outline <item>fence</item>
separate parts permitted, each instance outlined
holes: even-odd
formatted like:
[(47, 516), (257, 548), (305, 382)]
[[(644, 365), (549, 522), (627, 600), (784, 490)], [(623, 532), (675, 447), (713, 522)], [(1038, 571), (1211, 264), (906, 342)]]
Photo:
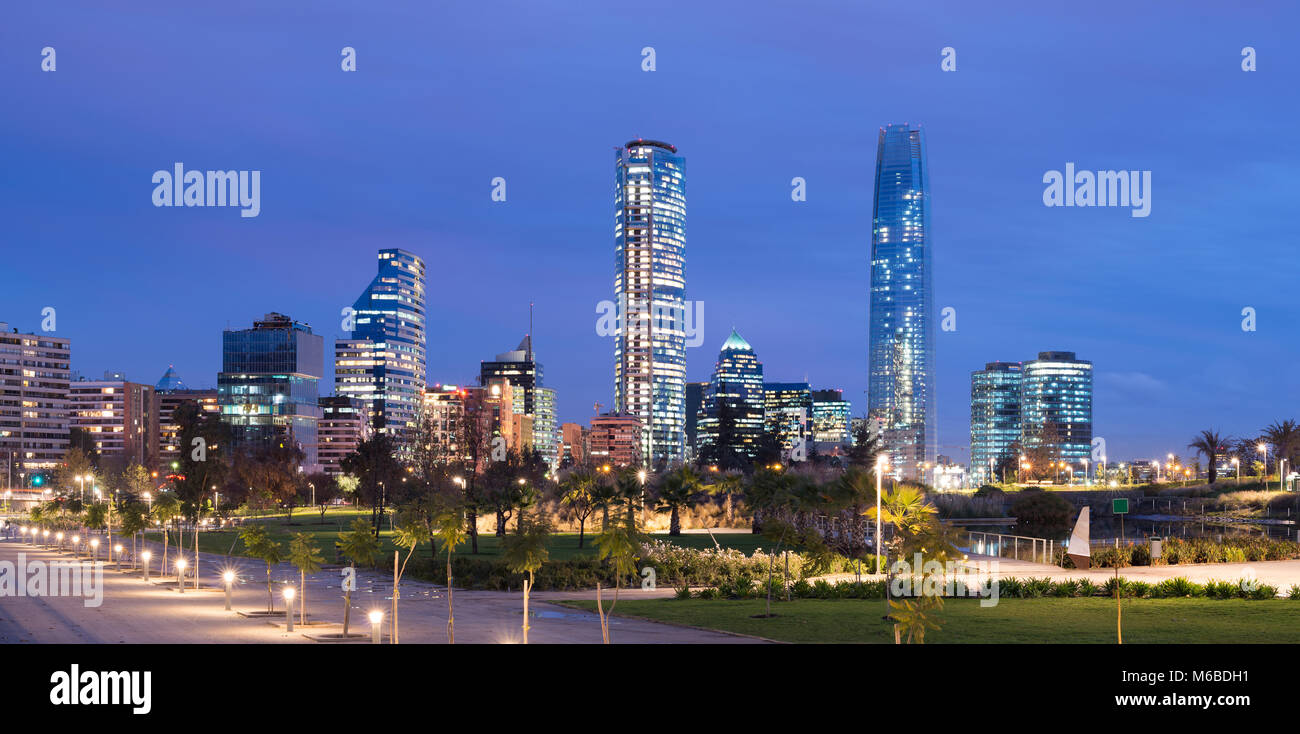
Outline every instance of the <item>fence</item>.
[(984, 555), (1051, 564), (1055, 549), (1055, 540), (1025, 536), (1009, 535), (976, 531), (966, 531), (969, 547), (967, 552)]

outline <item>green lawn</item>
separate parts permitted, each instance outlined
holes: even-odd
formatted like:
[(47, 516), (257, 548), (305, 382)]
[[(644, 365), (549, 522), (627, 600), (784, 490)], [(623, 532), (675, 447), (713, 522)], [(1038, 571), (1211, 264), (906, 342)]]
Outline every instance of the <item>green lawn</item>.
[[(764, 600), (624, 600), (617, 603), (617, 614), (753, 635), (781, 641), (807, 643), (893, 643), (892, 627), (883, 621), (884, 600), (799, 600), (772, 603), (776, 618), (764, 619), (750, 616), (764, 613)], [(1300, 643), (1300, 603), (1288, 600), (1131, 599), (1123, 601), (1124, 643)], [(948, 600), (940, 616), (944, 621), (941, 630), (927, 633), (927, 643), (1116, 643), (1115, 600), (1100, 598), (1044, 598), (1040, 599), (1003, 599), (994, 607), (980, 608), (978, 600)], [(566, 604), (594, 611), (595, 602), (577, 601)]]
[[(361, 517), (369, 521), (370, 513), (368, 509), (332, 508), (325, 515), (323, 525), (319, 512), (301, 510), (293, 513), (292, 524), (287, 524), (285, 514), (247, 520), (264, 525), (272, 539), (280, 543), (287, 550), (291, 535), (298, 532), (310, 534), (328, 561), (332, 561), (334, 544), (340, 532), (346, 531), (354, 518)], [(599, 518), (589, 522), (583, 548), (578, 549), (578, 533), (557, 533), (552, 536), (549, 548), (551, 560), (568, 560), (580, 556), (595, 556), (592, 540), (599, 527)], [(199, 532), (199, 551), (224, 555), (232, 552), (242, 556), (242, 546), (236, 542), (237, 529)], [(761, 537), (747, 533), (726, 533), (714, 535), (722, 547), (740, 550), (748, 555), (766, 543)], [(500, 539), (491, 533), (479, 533), (479, 556), (471, 556), (468, 542), (457, 550), (458, 555), (491, 559), (500, 556)], [(709, 534), (692, 534), (671, 538), (665, 533), (656, 533), (650, 537), (670, 541), (681, 546), (700, 549), (715, 547)], [(381, 547), (391, 562), (392, 536), (386, 520), (380, 535)], [(193, 547), (193, 535), (186, 533), (185, 548)], [(147, 535), (152, 540), (161, 541), (161, 534), (155, 530)], [(421, 555), (429, 553), (426, 545), (416, 552)], [(516, 529), (512, 520), (508, 525), (509, 532)], [(177, 538), (173, 530), (171, 543)]]

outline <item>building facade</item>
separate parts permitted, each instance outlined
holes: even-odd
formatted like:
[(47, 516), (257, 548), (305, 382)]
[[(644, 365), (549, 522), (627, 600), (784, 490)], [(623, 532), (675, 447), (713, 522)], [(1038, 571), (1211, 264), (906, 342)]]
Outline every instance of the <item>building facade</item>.
[(1021, 419), (1022, 365), (1017, 362), (989, 362), (983, 370), (971, 372), (971, 459), (970, 474), (973, 481), (983, 484), (1001, 479), (997, 474), (997, 466), (1007, 460), (1018, 462), (1017, 447), (1021, 439)]
[(764, 428), (765, 394), (762, 365), (751, 346), (733, 329), (723, 344), (699, 411), (697, 423), (697, 443), (700, 457), (710, 462), (732, 468), (732, 463), (741, 458), (752, 459), (757, 455)]
[(496, 355), (495, 360), (480, 363), (480, 385), (486, 385), (494, 378), (508, 380), (513, 388), (513, 411), (516, 415), (529, 416), (532, 423), (533, 445), (553, 471), (559, 466), (559, 438), (556, 420), (556, 394), (553, 389), (543, 387), (543, 366), (536, 361), (531, 335), (526, 335), (515, 350)]
[(102, 458), (117, 458), (124, 466), (135, 462), (151, 470), (159, 468), (160, 419), (157, 398), (153, 386), (117, 379), (72, 382), (69, 386), (70, 425), (84, 432)]
[(852, 409), (850, 401), (844, 399), (842, 389), (822, 389), (812, 391), (812, 434), (818, 453), (834, 452), (852, 444), (851, 422), (852, 416)]
[(925, 139), (922, 129), (908, 124), (890, 124), (879, 131), (872, 228), (869, 339), (868, 416), (880, 419), (885, 453), (895, 476), (923, 479), (924, 465), (934, 465), (936, 446), (934, 387), (935, 364), (930, 205)]
[(1091, 362), (1077, 359), (1075, 352), (1049, 351), (1038, 353), (1038, 359), (1023, 364), (1021, 415), (1021, 443), (1028, 449), (1045, 449), (1069, 465), (1082, 466), (1091, 458), (1093, 367)]
[(563, 423), (561, 427), (561, 466), (582, 466), (587, 462), (589, 451), (588, 445), (589, 441), (589, 430), (580, 424), (574, 423)]
[(70, 378), (70, 340), (45, 334), (23, 333), (0, 321), (0, 455), (6, 463), (5, 480), (10, 487), (30, 487), (33, 475), (38, 474), (45, 478), (63, 458), (68, 449), (70, 421), (68, 395)]
[(790, 457), (800, 446), (806, 451), (812, 438), (812, 392), (807, 382), (769, 382), (764, 384), (765, 430), (776, 435), (783, 455)]
[(588, 438), (589, 456), (592, 464), (599, 467), (642, 467), (642, 448), (644, 444), (640, 420), (634, 416), (604, 415), (592, 418)]
[(375, 431), (392, 434), (399, 444), (407, 439), (416, 426), (426, 387), (426, 273), (424, 260), (401, 249), (385, 249), (378, 252), (378, 273), (353, 305), (351, 338), (337, 340), (335, 346), (335, 394), (367, 402)]
[(222, 420), (230, 426), (233, 447), (236, 451), (270, 444), (283, 439), (298, 447), (304, 454), (302, 465), (307, 472), (318, 470), (318, 426), (321, 415), (318, 390), (323, 366), (323, 340), (305, 324), (278, 313), (269, 313), (249, 329), (224, 331), (222, 371), (218, 374), (218, 400)]
[(685, 413), (686, 331), (685, 270), (686, 221), (685, 160), (670, 143), (648, 140), (633, 140), (617, 149), (615, 164), (615, 250), (614, 291), (619, 316), (615, 329), (615, 390), (614, 413), (638, 418), (642, 426), (642, 455), (652, 463), (678, 464), (685, 458)]
[(184, 403), (193, 402), (205, 413), (220, 416), (220, 409), (218, 391), (214, 389), (191, 389), (178, 376), (173, 366), (170, 366), (154, 387), (158, 407), (157, 411), (159, 428), (159, 466), (166, 467), (178, 460), (181, 448), (179, 444), (181, 428), (175, 419), (175, 411)]
[(319, 397), (321, 416), (318, 426), (318, 459), (322, 472), (332, 476), (338, 476), (344, 473), (341, 467), (342, 460), (356, 451), (359, 445), (371, 436), (371, 420), (369, 414), (369, 404), (352, 398), (337, 396)]

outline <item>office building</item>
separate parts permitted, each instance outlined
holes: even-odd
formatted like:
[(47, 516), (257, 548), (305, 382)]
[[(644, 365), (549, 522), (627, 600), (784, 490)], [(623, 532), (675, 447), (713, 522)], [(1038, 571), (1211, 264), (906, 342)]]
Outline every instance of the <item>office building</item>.
[(998, 470), (999, 464), (1006, 470), (1008, 461), (1013, 472), (1018, 466), (1021, 435), (1021, 397), (1023, 370), (1019, 362), (989, 362), (983, 370), (971, 372), (971, 462), (970, 471), (972, 480), (981, 484), (999, 481), (1003, 478)]
[(1077, 360), (1075, 352), (1050, 351), (1038, 353), (1038, 359), (1023, 364), (1021, 402), (1021, 441), (1025, 449), (1044, 449), (1056, 458), (1076, 467), (1074, 471), (1082, 471), (1091, 458), (1093, 373), (1091, 361)]
[(730, 468), (737, 468), (756, 456), (764, 428), (765, 404), (765, 390), (762, 365), (751, 346), (734, 329), (723, 344), (698, 415), (697, 436), (700, 457), (707, 462)]
[(372, 429), (368, 403), (344, 396), (327, 396), (319, 398), (321, 416), (318, 426), (318, 460), (322, 471), (334, 477), (343, 474), (341, 463), (345, 458), (356, 452), (359, 445), (370, 437)]
[(117, 374), (106, 373), (105, 379), (73, 382), (69, 385), (70, 426), (84, 432), (102, 461), (116, 459), (122, 469), (133, 463), (139, 464), (151, 470), (159, 469), (159, 442), (161, 434), (158, 405), (153, 386), (127, 381)]
[(625, 467), (642, 467), (642, 446), (644, 445), (640, 420), (634, 416), (604, 415), (592, 418), (588, 438), (590, 462), (597, 467), (608, 466), (612, 468)]

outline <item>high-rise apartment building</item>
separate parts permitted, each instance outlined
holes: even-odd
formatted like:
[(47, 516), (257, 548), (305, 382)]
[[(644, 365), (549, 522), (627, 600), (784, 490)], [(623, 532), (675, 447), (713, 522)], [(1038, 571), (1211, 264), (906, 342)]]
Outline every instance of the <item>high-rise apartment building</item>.
[(69, 418), (68, 395), (70, 376), (70, 339), (43, 334), (23, 333), (0, 321), (0, 456), (6, 464), (5, 480), (8, 486), (20, 487), (29, 486), (34, 473), (47, 474), (62, 460), (69, 446)]
[(179, 459), (181, 449), (180, 442), (181, 427), (174, 416), (178, 407), (187, 402), (194, 402), (201, 412), (220, 416), (220, 409), (218, 391), (214, 389), (192, 389), (177, 375), (174, 366), (170, 366), (154, 387), (158, 406), (159, 442), (159, 467), (166, 468)]
[(592, 418), (588, 438), (589, 455), (591, 463), (597, 466), (624, 467), (643, 467), (641, 450), (643, 445), (641, 422), (635, 416), (603, 415)]
[(336, 476), (343, 474), (341, 463), (344, 458), (356, 452), (359, 445), (370, 437), (372, 428), (369, 413), (369, 404), (352, 398), (337, 396), (319, 397), (321, 416), (318, 426), (318, 459), (321, 469), (325, 474)]
[(378, 273), (353, 305), (351, 338), (337, 340), (335, 346), (335, 394), (367, 402), (375, 431), (393, 435), (400, 445), (416, 426), (426, 383), (426, 311), (425, 300), (426, 274), (424, 260), (401, 249), (385, 249), (378, 252)]
[(116, 375), (106, 375), (106, 379), (70, 382), (69, 389), (70, 426), (84, 432), (102, 459), (118, 459), (124, 467), (132, 462), (150, 469), (157, 469), (159, 464), (159, 442), (161, 433), (157, 399), (153, 386), (132, 382), (122, 379), (108, 379)]
[(636, 417), (642, 427), (642, 454), (652, 465), (681, 463), (685, 455), (685, 412), (686, 328), (685, 269), (686, 222), (685, 161), (674, 146), (664, 142), (637, 139), (617, 148), (615, 163), (615, 258), (614, 287), (619, 317), (615, 331), (615, 392), (614, 413)]
[(925, 138), (921, 128), (906, 124), (890, 124), (879, 131), (872, 230), (869, 326), (869, 364), (868, 415), (881, 421), (884, 449), (894, 475), (921, 479), (925, 466), (934, 464), (936, 444), (934, 388), (935, 363), (930, 206)]

